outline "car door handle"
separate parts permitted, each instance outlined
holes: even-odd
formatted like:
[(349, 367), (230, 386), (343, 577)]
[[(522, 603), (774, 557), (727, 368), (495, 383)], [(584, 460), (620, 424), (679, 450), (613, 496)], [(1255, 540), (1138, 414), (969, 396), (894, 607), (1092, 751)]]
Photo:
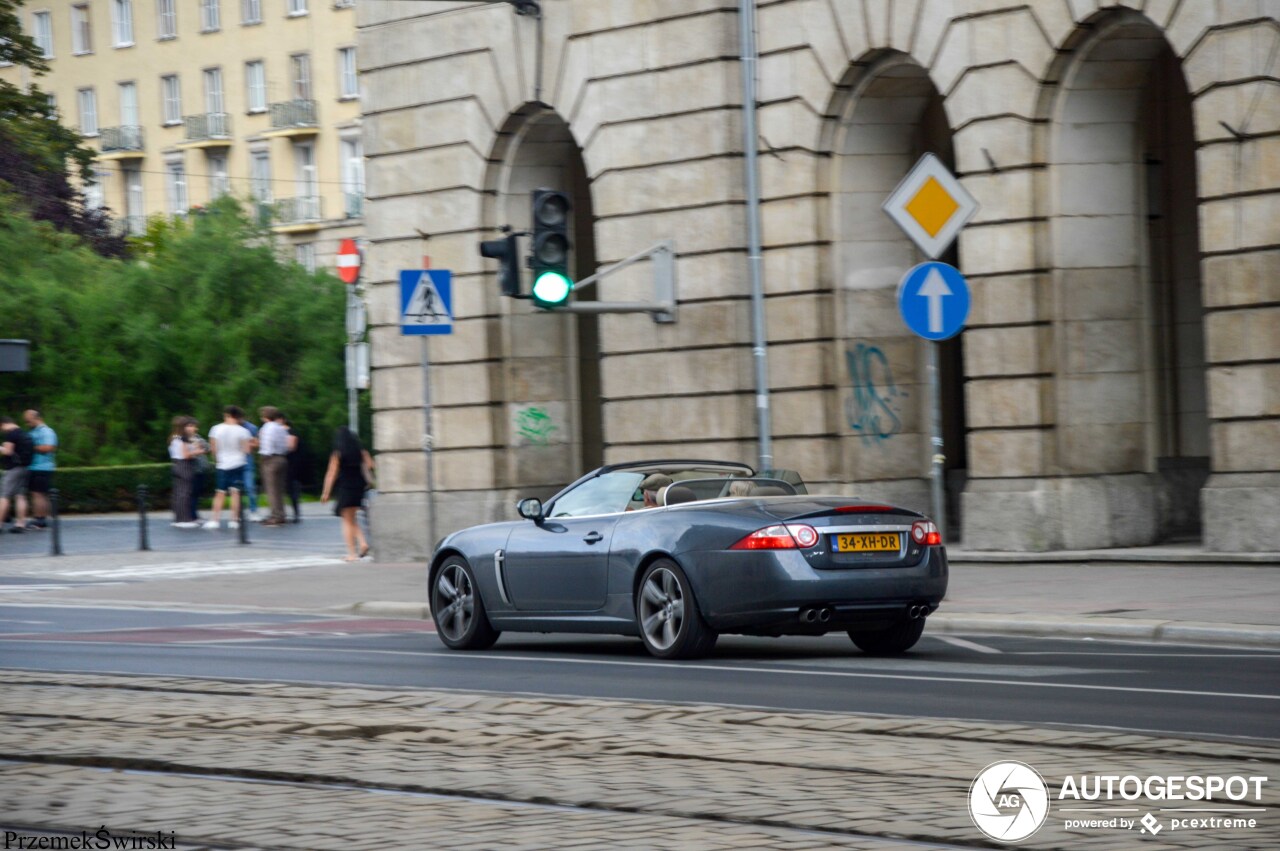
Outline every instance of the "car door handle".
[(583, 538), (583, 541), (589, 544), (593, 544), (603, 540), (603, 535), (596, 531), (592, 531)]

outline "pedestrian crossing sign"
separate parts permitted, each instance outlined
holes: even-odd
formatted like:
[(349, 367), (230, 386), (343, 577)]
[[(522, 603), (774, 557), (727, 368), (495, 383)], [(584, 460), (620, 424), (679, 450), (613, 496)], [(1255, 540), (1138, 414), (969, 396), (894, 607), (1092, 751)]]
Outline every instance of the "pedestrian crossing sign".
[(400, 278), (401, 331), (403, 335), (451, 334), (453, 324), (451, 288), (451, 272), (447, 270), (401, 270)]

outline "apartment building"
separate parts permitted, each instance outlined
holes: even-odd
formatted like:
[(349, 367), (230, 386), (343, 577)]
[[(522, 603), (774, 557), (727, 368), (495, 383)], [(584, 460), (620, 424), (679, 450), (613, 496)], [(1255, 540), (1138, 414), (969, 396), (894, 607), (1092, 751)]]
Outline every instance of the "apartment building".
[[(313, 268), (333, 254), (340, 238), (360, 235), (363, 217), (364, 173), (356, 51), (354, 0), (35, 0), (22, 8), (23, 25), (43, 52), (52, 70), (36, 82), (54, 99), (64, 123), (79, 128), (89, 146), (100, 152), (96, 162), (97, 182), (85, 188), (89, 204), (108, 208), (127, 232), (139, 233), (151, 215), (181, 215), (226, 193), (255, 202), (299, 262)], [(9, 67), (0, 71), (14, 83), (31, 82), (28, 69)]]

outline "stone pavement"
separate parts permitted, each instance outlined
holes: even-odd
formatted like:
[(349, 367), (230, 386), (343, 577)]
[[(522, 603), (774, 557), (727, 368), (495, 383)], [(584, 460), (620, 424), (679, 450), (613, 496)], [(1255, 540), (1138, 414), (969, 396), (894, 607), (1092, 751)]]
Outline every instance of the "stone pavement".
[[(1066, 774), (1280, 776), (1280, 748), (1232, 742), (1201, 742), (1117, 733), (1051, 730), (1025, 726), (586, 699), (539, 698), (442, 691), (315, 687), (171, 678), (0, 672), (4, 722), (0, 729), (0, 811), (5, 829), (173, 831), (186, 846), (289, 849), (424, 848), (860, 848), (990, 846), (969, 820), (966, 801), (974, 776), (993, 761), (1015, 758), (1040, 770), (1053, 794)], [(1053, 800), (1046, 824), (1022, 847), (1089, 849), (1121, 848), (1280, 848), (1280, 796), (1271, 785), (1254, 807), (1215, 801), (1213, 806), (1256, 818), (1258, 826), (1225, 835), (1169, 828), (1154, 836), (1139, 836), (1135, 830), (1066, 828), (1062, 801)], [(1167, 821), (1160, 802), (1140, 800), (1123, 805)]]

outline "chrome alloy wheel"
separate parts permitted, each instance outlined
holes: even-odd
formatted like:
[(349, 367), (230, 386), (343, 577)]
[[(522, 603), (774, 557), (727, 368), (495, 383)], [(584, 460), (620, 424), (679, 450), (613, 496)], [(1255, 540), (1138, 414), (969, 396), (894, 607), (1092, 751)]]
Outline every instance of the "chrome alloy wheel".
[(450, 640), (459, 641), (465, 636), (475, 615), (475, 593), (470, 576), (461, 564), (447, 564), (436, 579), (434, 609), (438, 627)]
[(649, 574), (642, 588), (639, 610), (641, 627), (650, 644), (659, 650), (666, 650), (674, 644), (681, 631), (685, 615), (685, 601), (678, 578), (668, 568), (658, 568)]

